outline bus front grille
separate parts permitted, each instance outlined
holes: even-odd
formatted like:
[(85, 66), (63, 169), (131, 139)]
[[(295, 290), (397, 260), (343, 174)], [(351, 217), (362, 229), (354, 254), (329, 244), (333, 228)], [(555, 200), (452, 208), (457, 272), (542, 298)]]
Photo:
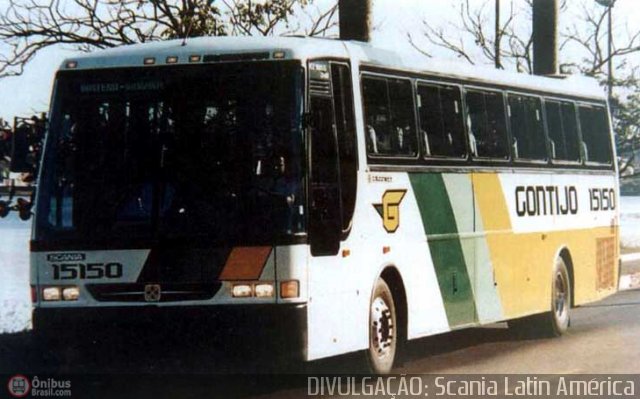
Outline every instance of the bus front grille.
[[(150, 284), (129, 283), (125, 284), (89, 284), (85, 286), (94, 299), (100, 302), (167, 302), (182, 301), (205, 300), (211, 299), (221, 287), (221, 283), (209, 284), (192, 283), (166, 284)], [(154, 289), (158, 289), (150, 299), (149, 292), (149, 286), (154, 286)]]

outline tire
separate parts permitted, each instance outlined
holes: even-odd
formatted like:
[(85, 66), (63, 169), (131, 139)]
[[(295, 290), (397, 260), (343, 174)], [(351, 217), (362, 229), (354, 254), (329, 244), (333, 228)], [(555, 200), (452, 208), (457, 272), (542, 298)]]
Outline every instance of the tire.
[(520, 319), (509, 321), (509, 327), (515, 331), (519, 336), (530, 337), (557, 337), (562, 335), (567, 331), (570, 324), (571, 293), (572, 288), (567, 266), (560, 256), (556, 261), (552, 275), (551, 288), (551, 309), (549, 312)]
[(552, 302), (551, 311), (549, 315), (548, 335), (555, 336), (559, 336), (567, 331), (570, 323), (571, 294), (571, 283), (566, 265), (562, 258), (558, 258), (555, 265), (553, 277), (552, 290)]
[(370, 303), (369, 312), (369, 347), (365, 354), (370, 371), (375, 374), (387, 374), (392, 370), (398, 349), (397, 313), (394, 300), (391, 291), (386, 282), (382, 279), (378, 279), (374, 288)]

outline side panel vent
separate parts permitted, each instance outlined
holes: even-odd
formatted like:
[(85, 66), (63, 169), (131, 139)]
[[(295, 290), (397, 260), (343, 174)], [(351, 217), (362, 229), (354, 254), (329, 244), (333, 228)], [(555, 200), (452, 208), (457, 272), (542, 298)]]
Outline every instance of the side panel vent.
[(312, 79), (310, 79), (309, 86), (312, 94), (331, 95), (331, 88), (330, 81), (326, 80)]
[(613, 288), (615, 283), (614, 278), (616, 265), (615, 258), (615, 240), (611, 236), (606, 238), (598, 238), (596, 242), (596, 266), (597, 274), (596, 289), (600, 290)]

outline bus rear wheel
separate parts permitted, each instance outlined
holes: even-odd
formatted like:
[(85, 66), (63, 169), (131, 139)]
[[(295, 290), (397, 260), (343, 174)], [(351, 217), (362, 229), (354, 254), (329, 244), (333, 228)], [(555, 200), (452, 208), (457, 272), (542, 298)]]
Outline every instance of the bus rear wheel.
[(378, 279), (371, 298), (369, 322), (369, 347), (366, 353), (367, 360), (370, 371), (376, 374), (386, 374), (390, 372), (393, 366), (398, 346), (397, 313), (393, 296), (389, 287), (383, 279)]
[(551, 300), (551, 310), (543, 314), (531, 316), (521, 319), (513, 320), (509, 322), (509, 327), (514, 329), (520, 336), (547, 337), (556, 337), (560, 336), (566, 332), (570, 324), (571, 293), (572, 287), (567, 266), (563, 258), (559, 257), (556, 261), (552, 275)]
[(570, 317), (569, 313), (571, 305), (571, 285), (568, 270), (564, 261), (561, 257), (556, 260), (553, 279), (552, 292), (552, 310), (549, 315), (550, 319), (548, 331), (548, 335), (555, 336), (559, 336), (566, 332), (569, 326)]

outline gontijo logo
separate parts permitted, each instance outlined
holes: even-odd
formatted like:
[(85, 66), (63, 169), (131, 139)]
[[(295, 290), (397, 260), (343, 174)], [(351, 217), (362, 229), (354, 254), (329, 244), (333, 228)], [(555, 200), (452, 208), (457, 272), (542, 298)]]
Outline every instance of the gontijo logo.
[(388, 233), (393, 233), (398, 229), (400, 221), (400, 204), (405, 195), (407, 190), (399, 189), (397, 190), (389, 190), (385, 191), (382, 197), (382, 203), (378, 204), (373, 204), (374, 207), (383, 220), (383, 226)]
[(8, 382), (7, 387), (10, 394), (14, 397), (21, 398), (27, 396), (31, 388), (30, 382), (28, 378), (22, 375), (18, 374), (11, 377)]

